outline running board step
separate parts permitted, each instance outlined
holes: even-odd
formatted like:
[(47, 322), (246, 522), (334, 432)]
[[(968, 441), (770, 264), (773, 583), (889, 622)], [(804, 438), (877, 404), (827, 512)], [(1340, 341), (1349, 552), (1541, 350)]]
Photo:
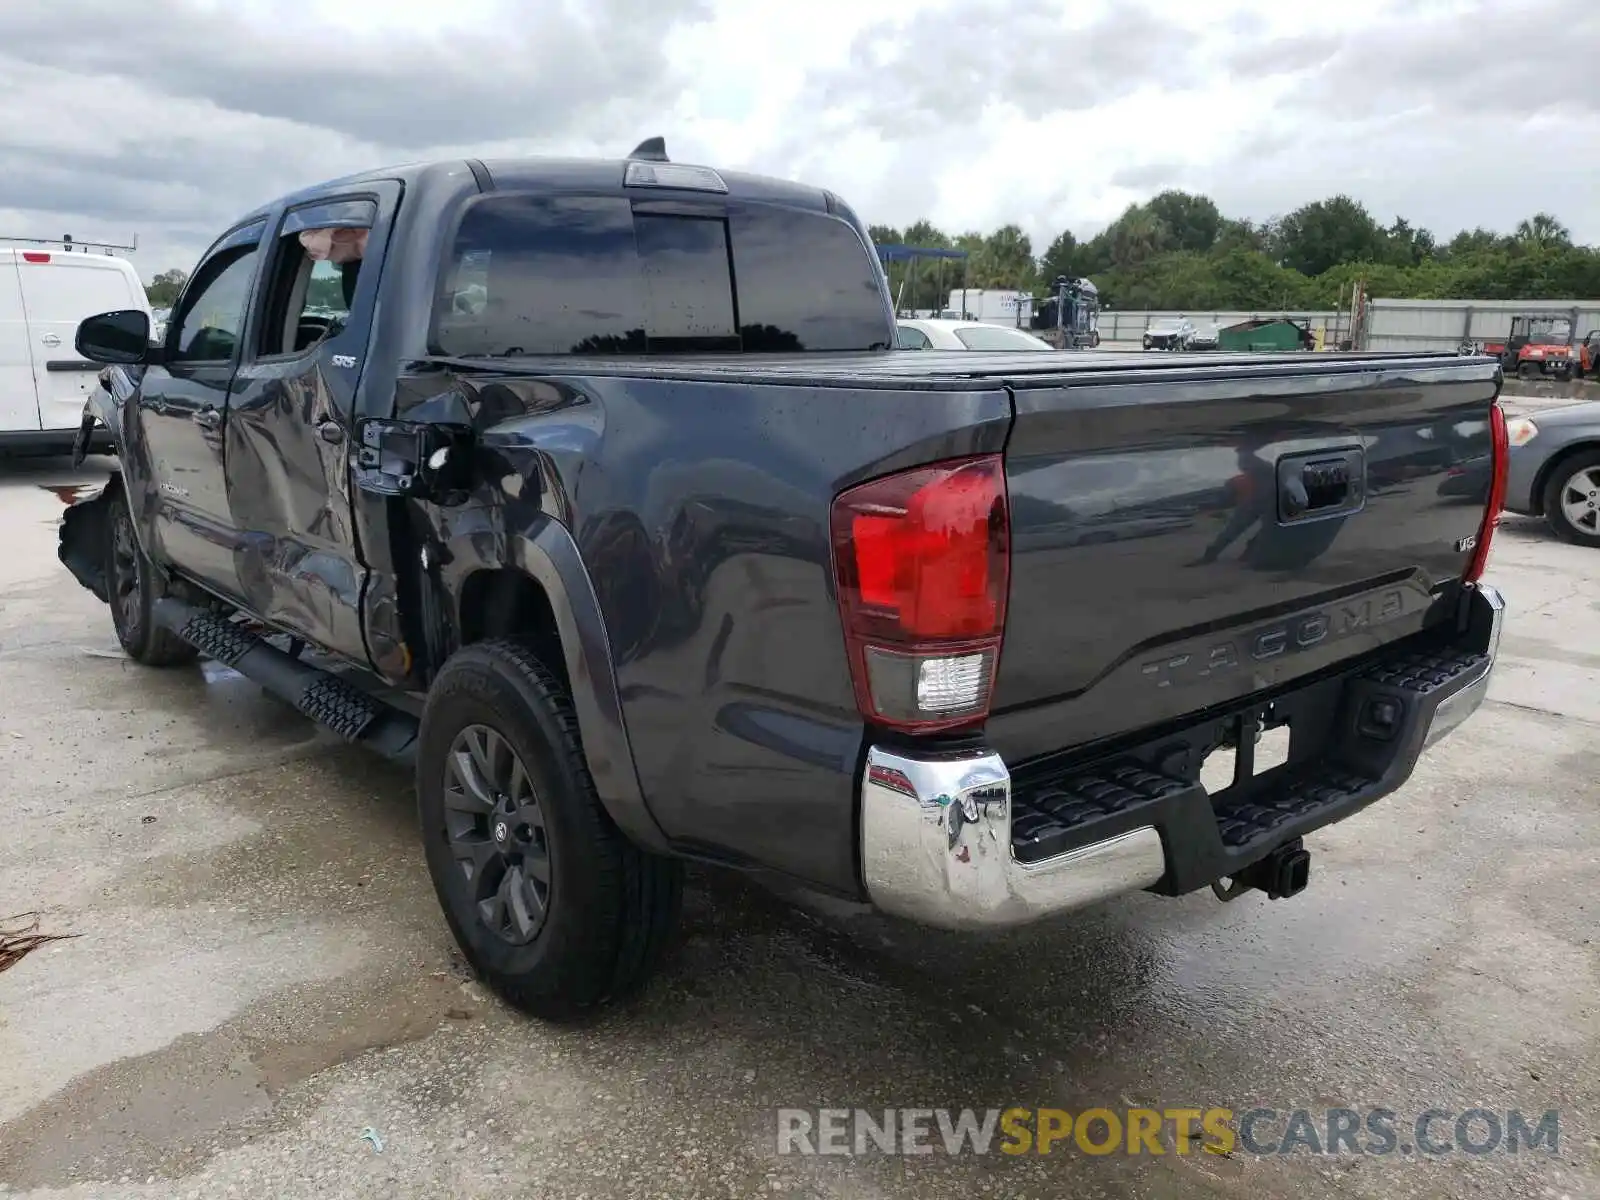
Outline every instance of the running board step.
[(353, 742), (364, 744), (391, 758), (403, 758), (412, 747), (418, 732), (418, 720), (322, 668), (302, 661), (228, 619), (173, 598), (161, 598), (154, 605), (155, 620), (205, 655), (239, 672), (307, 716)]

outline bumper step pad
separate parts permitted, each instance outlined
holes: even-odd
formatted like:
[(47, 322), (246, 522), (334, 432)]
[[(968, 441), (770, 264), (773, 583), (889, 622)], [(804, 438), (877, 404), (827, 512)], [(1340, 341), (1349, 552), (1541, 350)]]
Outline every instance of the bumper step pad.
[(1075, 846), (1099, 840), (1098, 828), (1117, 818), (1157, 804), (1191, 789), (1192, 784), (1155, 772), (1134, 761), (1118, 761), (1049, 781), (1013, 798), (1012, 852), (1019, 861), (1036, 862), (1064, 852)]
[(1281, 829), (1293, 824), (1302, 832), (1305, 825), (1317, 826), (1315, 819), (1320, 811), (1342, 809), (1377, 784), (1377, 780), (1327, 764), (1318, 764), (1308, 769), (1283, 768), (1289, 775), (1262, 795), (1229, 803), (1220, 797), (1214, 808), (1220, 838), (1229, 849), (1244, 849), (1258, 842), (1281, 842), (1284, 838), (1273, 836)]
[(1366, 682), (1413, 693), (1419, 697), (1428, 696), (1468, 673), (1483, 670), (1488, 662), (1488, 655), (1471, 652), (1447, 652), (1439, 653), (1415, 652), (1370, 668), (1361, 676)]

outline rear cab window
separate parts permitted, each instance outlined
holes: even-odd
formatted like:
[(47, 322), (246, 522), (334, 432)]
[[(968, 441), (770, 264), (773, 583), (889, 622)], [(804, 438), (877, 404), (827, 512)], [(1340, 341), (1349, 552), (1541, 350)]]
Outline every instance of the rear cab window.
[(473, 202), (462, 218), (441, 276), (431, 340), (433, 351), (449, 356), (719, 353), (770, 353), (886, 349), (894, 335), (875, 260), (851, 225), (831, 215), (772, 204), (729, 202), (719, 205), (641, 203), (624, 196), (552, 196), (511, 192), (491, 194)]

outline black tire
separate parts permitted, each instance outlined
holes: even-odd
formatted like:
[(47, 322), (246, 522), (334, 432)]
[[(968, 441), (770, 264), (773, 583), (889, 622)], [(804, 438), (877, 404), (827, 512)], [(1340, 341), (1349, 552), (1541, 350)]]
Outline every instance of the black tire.
[[(1600, 483), (1600, 449), (1588, 449), (1555, 463), (1545, 484), (1542, 499), (1542, 507), (1547, 522), (1558, 537), (1572, 544), (1593, 548), (1600, 548), (1600, 505), (1595, 509), (1596, 523), (1594, 528), (1584, 528), (1574, 521), (1564, 508), (1563, 501), (1569, 483), (1583, 472), (1592, 472)], [(1577, 490), (1600, 491), (1600, 487)]]
[(153, 604), (163, 594), (151, 564), (140, 547), (134, 533), (131, 510), (125, 493), (119, 487), (108, 501), (105, 543), (105, 575), (106, 593), (119, 643), (131, 659), (150, 667), (167, 667), (191, 663), (199, 655), (196, 649), (154, 621)]
[[(445, 917), (460, 948), (482, 979), (511, 1005), (545, 1020), (569, 1021), (635, 992), (653, 973), (676, 928), (681, 902), (682, 864), (643, 852), (628, 841), (605, 813), (586, 765), (571, 702), (561, 684), (526, 644), (496, 639), (469, 646), (448, 659), (430, 689), (419, 734), (416, 783), (426, 859)], [(538, 822), (520, 844), (500, 809), (468, 811), (470, 787), (456, 789), (452, 751), (483, 737), (477, 730), (489, 730), (519, 759)], [(537, 915), (521, 890), (520, 917), (495, 881), (498, 868), (501, 886), (513, 871), (542, 907)], [(499, 838), (495, 861), (484, 855), (470, 877), (463, 854), (482, 854), (481, 843)], [(499, 932), (480, 906), (485, 903), (503, 916)], [(515, 785), (496, 797), (505, 804), (519, 803)], [(484, 895), (492, 890), (501, 897), (501, 907)]]

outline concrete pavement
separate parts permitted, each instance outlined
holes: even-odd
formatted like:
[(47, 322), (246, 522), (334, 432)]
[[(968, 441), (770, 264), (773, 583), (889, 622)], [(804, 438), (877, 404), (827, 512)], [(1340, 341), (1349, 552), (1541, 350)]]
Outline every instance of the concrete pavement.
[[(1308, 842), (1316, 857), (1311, 890), (1293, 901), (1127, 898), (1042, 927), (991, 940), (936, 934), (814, 901), (795, 907), (735, 877), (694, 874), (682, 944), (643, 1000), (584, 1029), (550, 1029), (513, 1015), (472, 982), (452, 946), (423, 867), (406, 775), (334, 740), (229, 671), (140, 669), (118, 653), (108, 614), (53, 558), (60, 488), (104, 473), (53, 463), (0, 463), (0, 914), (39, 908), (48, 930), (81, 935), (43, 948), (0, 976), (0, 1196), (23, 1198), (573, 1196), (1015, 1197), (1600, 1196), (1600, 554), (1556, 543), (1537, 523), (1508, 517), (1490, 571), (1511, 606), (1503, 663), (1487, 705), (1466, 729), (1428, 757), (1402, 793)], [(777, 1107), (1120, 1105), (1253, 1107), (1561, 1111), (1559, 1152), (1440, 1156), (1040, 1156), (807, 1158), (774, 1154)]]

